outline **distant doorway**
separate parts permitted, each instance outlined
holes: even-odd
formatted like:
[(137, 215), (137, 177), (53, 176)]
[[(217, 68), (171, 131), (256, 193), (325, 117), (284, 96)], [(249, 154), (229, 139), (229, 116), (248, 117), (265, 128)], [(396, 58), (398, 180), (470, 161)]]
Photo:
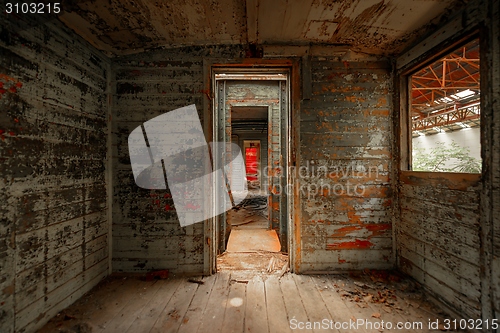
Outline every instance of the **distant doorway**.
[(281, 193), (278, 189), (285, 188), (287, 183), (288, 143), (288, 115), (290, 111), (289, 98), (288, 73), (264, 74), (255, 73), (243, 75), (229, 72), (214, 75), (214, 88), (215, 96), (213, 132), (215, 142), (231, 142), (239, 146), (245, 161), (247, 191), (242, 198), (238, 192), (231, 194), (241, 202), (230, 210), (214, 219), (214, 225), (216, 233), (216, 243), (215, 254), (217, 270), (226, 269), (259, 271), (266, 270), (270, 273), (288, 266), (288, 199), (286, 193)]

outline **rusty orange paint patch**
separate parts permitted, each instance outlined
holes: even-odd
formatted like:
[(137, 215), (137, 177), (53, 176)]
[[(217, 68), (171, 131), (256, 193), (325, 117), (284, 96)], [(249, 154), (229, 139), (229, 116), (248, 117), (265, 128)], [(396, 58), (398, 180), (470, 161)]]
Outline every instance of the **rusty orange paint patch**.
[(390, 115), (390, 111), (387, 109), (376, 109), (374, 110), (370, 111), (371, 115), (380, 116), (388, 116)]
[(366, 100), (367, 99), (361, 98), (363, 97), (353, 96), (346, 96), (345, 99), (350, 102), (365, 102)]
[(379, 98), (376, 105), (374, 106), (378, 107), (382, 107), (388, 105), (388, 102), (386, 97), (382, 97), (380, 98)]
[(13, 82), (15, 83), (5, 90), (4, 86), (4, 82), (0, 82), (0, 95), (4, 95), (7, 91), (11, 93), (17, 93), (17, 89), (22, 87), (22, 83), (16, 79), (5, 74), (0, 74), (0, 80), (7, 82)]
[(17, 82), (17, 79), (14, 78), (5, 74), (0, 74), (0, 79), (2, 80), (14, 82)]
[(367, 236), (368, 239), (372, 237), (382, 235), (386, 231), (392, 228), (391, 224), (361, 224), (359, 225), (347, 226), (336, 230), (330, 237), (335, 238), (341, 238), (346, 237), (349, 233), (365, 229), (372, 234)]
[(365, 226), (366, 229), (373, 232), (383, 231), (391, 229), (391, 224), (370, 224)]
[(334, 125), (333, 123), (324, 122), (316, 124), (316, 128), (319, 130), (324, 129), (330, 131), (330, 132), (334, 132)]
[(367, 230), (368, 230), (373, 233), (372, 234), (370, 237), (383, 235), (385, 231), (393, 229), (391, 224), (371, 224), (365, 226)]
[(356, 213), (354, 207), (350, 205), (346, 202), (343, 199), (340, 203), (344, 211), (347, 211), (347, 215), (350, 223), (355, 223), (360, 224), (362, 223), (360, 218)]
[(361, 226), (347, 226), (336, 230), (331, 236), (332, 237), (344, 237), (349, 233), (354, 231), (361, 230)]
[(367, 249), (375, 245), (371, 242), (367, 240), (363, 240), (355, 239), (357, 240), (332, 244), (328, 244), (327, 246), (327, 250), (342, 250), (361, 249)]
[(362, 223), (360, 218), (354, 211), (354, 209), (350, 210), (347, 213), (349, 221), (353, 223), (357, 223), (361, 224)]

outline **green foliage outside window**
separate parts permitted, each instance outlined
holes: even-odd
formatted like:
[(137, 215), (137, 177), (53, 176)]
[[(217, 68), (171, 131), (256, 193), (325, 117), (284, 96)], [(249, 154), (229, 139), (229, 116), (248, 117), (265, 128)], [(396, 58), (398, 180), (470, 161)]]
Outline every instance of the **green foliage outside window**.
[(427, 149), (418, 147), (413, 147), (412, 168), (415, 171), (446, 172), (471, 173), (481, 173), (482, 165), (481, 160), (470, 156), (470, 152), (468, 148), (461, 146), (454, 142), (450, 144), (446, 144), (442, 142), (437, 142), (435, 147)]

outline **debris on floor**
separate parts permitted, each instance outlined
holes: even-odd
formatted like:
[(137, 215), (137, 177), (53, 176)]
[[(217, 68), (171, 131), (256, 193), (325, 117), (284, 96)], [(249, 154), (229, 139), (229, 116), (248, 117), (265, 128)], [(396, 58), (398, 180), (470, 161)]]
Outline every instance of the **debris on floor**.
[(249, 271), (257, 275), (266, 275), (270, 274), (272, 275), (281, 274), (285, 265), (288, 269), (288, 254), (280, 252), (257, 251), (255, 252), (249, 252), (245, 253), (237, 252), (225, 252), (217, 258), (217, 263), (218, 271)]
[(169, 275), (169, 271), (167, 270), (158, 270), (156, 271), (152, 271), (147, 273), (146, 276), (146, 281), (152, 281), (156, 279), (167, 279)]
[(199, 284), (204, 284), (204, 281), (202, 280), (191, 278), (190, 279), (189, 277), (188, 282)]
[(228, 211), (227, 220), (229, 225), (235, 227), (262, 228), (267, 228), (269, 225), (267, 214), (268, 203), (267, 202), (267, 196), (263, 195), (258, 192), (253, 192), (251, 190), (245, 199)]
[(425, 297), (425, 293), (421, 285), (417, 282), (401, 273), (395, 271), (379, 270), (371, 270), (367, 269), (362, 272), (351, 273), (349, 276), (343, 275), (335, 276), (333, 286), (336, 292), (346, 301), (355, 303), (359, 308), (368, 308), (377, 305), (377, 309), (382, 310), (382, 312), (374, 312), (372, 316), (379, 319), (384, 313), (389, 314), (395, 311), (404, 313), (408, 315), (412, 312), (412, 309), (420, 309), (432, 315), (437, 315), (442, 316), (446, 314)]
[[(421, 332), (434, 333), (446, 330), (442, 324), (448, 316), (429, 301), (421, 286), (409, 277), (390, 271), (376, 271), (370, 270), (348, 274), (316, 275), (305, 275), (285, 274), (281, 279), (279, 265), (275, 264), (276, 269), (271, 275), (264, 270), (271, 260), (269, 256), (261, 272), (249, 270), (221, 272), (210, 276), (183, 277), (147, 282), (136, 277), (108, 279), (51, 320), (37, 333), (52, 333), (56, 332), (71, 333), (124, 332), (123, 328), (129, 327), (129, 332), (153, 332), (157, 323), (168, 322), (173, 332), (184, 325), (191, 325), (187, 331), (196, 331), (201, 324), (210, 322), (209, 331), (220, 331), (225, 323), (239, 332), (256, 331), (273, 331), (271, 327), (288, 327), (290, 317), (302, 322), (308, 321), (308, 313), (334, 322), (363, 321), (379, 327), (382, 322), (423, 323), (423, 329), (399, 330), (403, 332)], [(394, 330), (373, 329), (359, 330), (365, 332), (390, 332)], [(201, 281), (205, 284), (193, 284), (189, 279)], [(428, 326), (429, 322), (436, 322), (435, 329)], [(274, 254), (276, 263), (280, 261), (279, 254)], [(255, 308), (262, 315), (256, 315)], [(206, 327), (198, 331), (206, 331)]]
[(261, 195), (254, 195), (256, 196), (251, 196), (246, 198), (238, 204), (231, 209), (235, 210), (239, 210), (243, 208), (256, 212), (261, 212), (267, 209), (268, 205), (267, 196)]

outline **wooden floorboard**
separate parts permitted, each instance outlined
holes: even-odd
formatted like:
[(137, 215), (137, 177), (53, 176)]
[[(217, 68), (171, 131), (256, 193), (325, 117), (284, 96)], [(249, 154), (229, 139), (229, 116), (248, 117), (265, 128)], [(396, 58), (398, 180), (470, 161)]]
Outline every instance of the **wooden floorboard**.
[(244, 331), (245, 310), (246, 306), (246, 295), (247, 283), (242, 283), (235, 282), (231, 284), (222, 327), (222, 333), (239, 333)]
[(215, 283), (209, 296), (209, 299), (203, 315), (202, 321), (197, 332), (201, 333), (210, 332), (221, 332), (226, 307), (229, 293), (230, 281), (230, 273), (224, 272), (219, 272), (217, 276)]
[(312, 331), (316, 333), (323, 331), (327, 329), (332, 332), (338, 332), (340, 331), (334, 328), (332, 330), (327, 318), (331, 318), (330, 314), (321, 296), (312, 281), (310, 276), (296, 275), (291, 275), (296, 285), (299, 295), (308, 317), (309, 321), (314, 323)]
[[(291, 274), (283, 277), (280, 282), (280, 286), (283, 296), (287, 312), (289, 319), (289, 324), (292, 324), (296, 321), (301, 322), (305, 322), (309, 321), (309, 319), (295, 282)], [(312, 330), (308, 329), (302, 329), (301, 332), (312, 332)]]
[(129, 300), (125, 307), (123, 307), (119, 314), (112, 319), (102, 332), (109, 333), (119, 333), (126, 332), (138, 317), (144, 308), (150, 301), (154, 297), (156, 293), (160, 288), (161, 284), (157, 281), (153, 281), (153, 283), (140, 289), (133, 298)]
[[(233, 332), (277, 333), (282, 332), (381, 332), (377, 325), (389, 322), (393, 324), (421, 322), (424, 329), (406, 329), (393, 331), (418, 332), (441, 332), (428, 327), (429, 320), (444, 319), (445, 315), (428, 301), (420, 286), (410, 279), (399, 281), (370, 279), (369, 273), (356, 276), (341, 275), (301, 276), (286, 273), (281, 279), (278, 275), (247, 271), (243, 272), (220, 272), (214, 276), (193, 278), (179, 277), (165, 280), (145, 281), (134, 277), (109, 279), (84, 296), (73, 305), (56, 316), (38, 332), (100, 332), (104, 333)], [(357, 320), (367, 321), (369, 325), (358, 325), (353, 328), (349, 323)]]
[[(368, 332), (375, 332), (379, 330), (371, 327), (376, 327), (380, 322), (380, 318), (376, 318), (376, 313), (369, 308), (364, 299), (364, 296), (362, 292), (357, 292), (358, 288), (362, 288), (354, 285), (352, 280), (343, 280), (341, 281), (337, 281), (336, 284), (339, 289), (339, 293), (341, 297), (345, 298), (345, 303), (348, 307), (352, 313), (354, 321), (362, 320), (366, 322), (366, 324), (362, 326)], [(353, 290), (356, 293), (352, 293)]]
[[(329, 312), (331, 320), (335, 323), (341, 323), (348, 322), (354, 318), (353, 314), (349, 307), (345, 303), (333, 286), (329, 277), (325, 276), (321, 277), (311, 277), (311, 281), (314, 285), (318, 291)], [(366, 333), (363, 327), (354, 329), (349, 326), (350, 325), (346, 325), (340, 329), (342, 332), (349, 333)]]
[(92, 316), (92, 325), (94, 328), (93, 332), (100, 333), (105, 333), (110, 332), (110, 328), (115, 320), (119, 320), (123, 316), (124, 310), (129, 304), (133, 304), (137, 298), (138, 295), (146, 289), (151, 289), (155, 282), (138, 281), (130, 277), (123, 285), (108, 297), (106, 297), (106, 303), (102, 304), (102, 308)]
[(125, 333), (145, 332), (149, 332), (151, 329), (152, 323), (155, 323), (177, 289), (181, 282), (181, 278), (167, 281), (161, 280), (157, 282), (160, 286), (159, 290), (157, 292), (151, 299), (149, 303), (143, 308), (127, 331)]
[(209, 299), (216, 280), (218, 275), (213, 275), (206, 278), (197, 280), (203, 281), (203, 284), (199, 286), (186, 313), (186, 314), (182, 321), (179, 331), (181, 333), (188, 333), (197, 332), (202, 322), (203, 315), (206, 310)]
[(271, 277), (265, 280), (266, 304), (268, 311), (268, 319), (269, 331), (274, 333), (283, 332), (291, 332), (290, 326), (287, 314), (287, 310), (284, 301), (284, 296), (281, 290), (278, 278)]
[(248, 284), (246, 297), (245, 328), (244, 332), (261, 333), (269, 333), (268, 320), (268, 316), (266, 304), (265, 285), (262, 277), (256, 275)]
[(183, 319), (184, 319), (197, 289), (198, 285), (185, 280), (182, 280), (157, 320), (150, 332), (153, 333), (161, 333), (178, 332)]

